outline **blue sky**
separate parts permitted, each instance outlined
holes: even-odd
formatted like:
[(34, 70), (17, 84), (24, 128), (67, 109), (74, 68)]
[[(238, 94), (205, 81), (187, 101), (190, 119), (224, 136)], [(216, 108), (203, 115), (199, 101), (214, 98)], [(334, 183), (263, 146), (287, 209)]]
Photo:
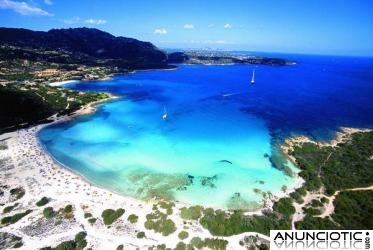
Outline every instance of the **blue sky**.
[(373, 1), (368, 0), (240, 0), (221, 1), (217, 0), (191, 0), (187, 1), (161, 0), (156, 1), (150, 0), (46, 0), (0, 0), (0, 26), (7, 27), (19, 27), (37, 30), (48, 30), (52, 28), (82, 27), (82, 26), (98, 28), (116, 35), (131, 37), (152, 42), (160, 48), (205, 48), (295, 53), (329, 54), (348, 55), (373, 55)]

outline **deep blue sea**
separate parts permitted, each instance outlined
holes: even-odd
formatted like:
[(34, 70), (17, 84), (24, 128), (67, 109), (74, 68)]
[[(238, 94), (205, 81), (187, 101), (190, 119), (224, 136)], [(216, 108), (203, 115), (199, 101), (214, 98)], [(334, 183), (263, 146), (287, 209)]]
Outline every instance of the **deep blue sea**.
[[(227, 208), (255, 208), (261, 204), (264, 192), (279, 193), (284, 185), (290, 187), (295, 185), (297, 178), (288, 176), (272, 166), (268, 156), (275, 154), (274, 145), (288, 136), (302, 134), (318, 140), (329, 140), (340, 126), (373, 128), (373, 58), (334, 57), (295, 55), (280, 55), (286, 58), (296, 60), (297, 64), (292, 66), (232, 65), (218, 66), (182, 65), (176, 70), (151, 70), (116, 76), (111, 80), (70, 83), (64, 87), (78, 90), (109, 92), (122, 98), (100, 105), (96, 113), (75, 120), (46, 127), (39, 134), (40, 139), (50, 153), (59, 161), (96, 184), (130, 196), (146, 199), (156, 195), (181, 201), (185, 203)], [(256, 72), (255, 85), (250, 83), (253, 68)], [(296, 172), (292, 163), (285, 163)], [(161, 119), (166, 111), (168, 119)]]

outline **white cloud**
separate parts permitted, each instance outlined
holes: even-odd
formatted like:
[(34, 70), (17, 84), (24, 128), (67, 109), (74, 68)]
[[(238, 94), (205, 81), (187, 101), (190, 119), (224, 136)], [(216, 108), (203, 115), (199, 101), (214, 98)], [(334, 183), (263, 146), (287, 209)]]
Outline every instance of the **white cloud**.
[(0, 0), (0, 8), (3, 9), (9, 9), (14, 11), (22, 15), (35, 16), (50, 16), (51, 14), (44, 10), (43, 10), (40, 8), (32, 6), (25, 2), (21, 2), (9, 0)]
[(226, 44), (228, 43), (224, 40), (206, 40), (201, 43), (210, 44)]
[(167, 30), (164, 28), (157, 28), (159, 29), (155, 29), (153, 33), (155, 34), (159, 34), (162, 35), (167, 34)]
[(107, 21), (102, 19), (93, 19), (92, 18), (84, 20), (84, 23), (95, 25), (103, 25), (107, 23)]
[(81, 19), (78, 17), (74, 17), (69, 19), (64, 19), (63, 22), (67, 24), (75, 24), (81, 22)]
[(44, 3), (47, 5), (52, 5), (53, 4), (52, 0), (44, 0)]
[(194, 29), (195, 28), (193, 24), (186, 24), (182, 27), (184, 27), (184, 29)]
[(232, 27), (232, 25), (228, 23), (224, 25), (224, 28), (227, 29), (231, 29)]

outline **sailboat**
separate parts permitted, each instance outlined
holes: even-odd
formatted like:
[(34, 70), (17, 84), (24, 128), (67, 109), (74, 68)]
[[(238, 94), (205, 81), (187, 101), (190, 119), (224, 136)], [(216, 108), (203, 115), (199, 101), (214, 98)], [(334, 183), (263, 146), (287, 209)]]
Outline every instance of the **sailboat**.
[(164, 109), (162, 117), (163, 120), (166, 120), (168, 116), (168, 114), (165, 106), (164, 105)]
[(255, 82), (255, 69), (253, 69), (252, 73), (251, 84), (254, 84)]

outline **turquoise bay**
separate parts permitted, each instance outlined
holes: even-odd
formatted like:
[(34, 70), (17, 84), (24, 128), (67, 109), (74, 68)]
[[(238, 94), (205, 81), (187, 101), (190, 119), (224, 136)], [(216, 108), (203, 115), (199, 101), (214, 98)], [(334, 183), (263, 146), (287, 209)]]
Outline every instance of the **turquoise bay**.
[[(303, 105), (309, 105), (325, 93), (326, 89), (320, 84), (309, 85), (309, 77), (302, 78), (304, 67), (315, 67), (312, 61), (307, 61), (308, 65), (289, 67), (257, 67), (257, 84), (250, 85), (249, 80), (253, 66), (242, 65), (224, 66), (182, 66), (176, 71), (145, 71), (132, 74), (115, 76), (112, 80), (106, 81), (73, 83), (65, 86), (72, 89), (96, 91), (107, 91), (120, 96), (120, 99), (100, 105), (96, 113), (71, 121), (50, 126), (40, 131), (39, 138), (49, 152), (60, 162), (85, 177), (93, 183), (123, 194), (145, 199), (157, 196), (175, 199), (185, 203), (227, 208), (255, 208), (263, 201), (263, 192), (280, 193), (282, 186), (292, 187), (296, 184), (297, 178), (288, 176), (274, 167), (268, 157), (275, 153), (274, 146), (276, 139), (292, 133), (301, 133), (315, 136), (329, 134), (336, 126), (349, 124), (351, 117), (342, 113), (335, 113), (344, 124), (321, 124), (319, 119), (315, 119), (312, 124), (293, 121), (289, 114), (295, 101)], [(306, 117), (314, 116), (318, 106), (304, 107)], [(161, 119), (165, 108), (169, 117), (165, 120)], [(355, 122), (367, 123), (371, 121), (351, 119)], [(306, 99), (300, 102), (299, 94)], [(364, 93), (359, 98), (364, 101)], [(285, 122), (287, 127), (279, 126)], [(288, 161), (289, 167), (294, 168)]]

